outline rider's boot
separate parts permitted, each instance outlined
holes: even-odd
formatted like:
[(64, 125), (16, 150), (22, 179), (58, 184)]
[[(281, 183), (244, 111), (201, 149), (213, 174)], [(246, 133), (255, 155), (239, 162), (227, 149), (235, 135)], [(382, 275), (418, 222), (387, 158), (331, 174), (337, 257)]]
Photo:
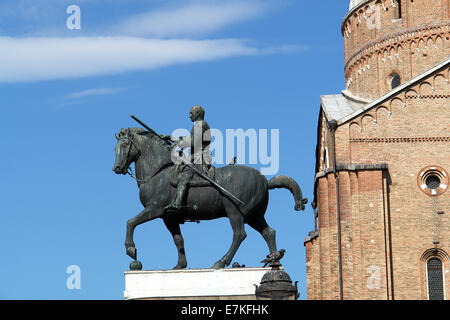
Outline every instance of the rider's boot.
[(182, 207), (182, 201), (184, 197), (185, 192), (187, 188), (187, 185), (183, 183), (179, 183), (177, 187), (177, 192), (175, 200), (169, 205), (164, 208), (176, 211), (180, 210)]

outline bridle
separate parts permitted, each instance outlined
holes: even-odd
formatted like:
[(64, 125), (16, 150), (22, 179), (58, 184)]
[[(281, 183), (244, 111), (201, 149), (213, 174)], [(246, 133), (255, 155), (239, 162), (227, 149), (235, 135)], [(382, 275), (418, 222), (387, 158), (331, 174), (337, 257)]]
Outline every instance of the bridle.
[[(160, 167), (156, 172), (152, 174), (152, 176), (147, 178), (147, 179), (142, 180), (137, 178), (131, 167), (131, 162), (130, 164), (126, 170), (126, 174), (127, 174), (132, 178), (137, 181), (139, 185), (149, 182), (154, 176), (163, 170), (169, 167), (174, 165), (172, 161)], [(133, 136), (129, 137), (128, 135), (126, 138), (129, 139), (129, 145), (126, 156), (127, 161), (129, 159), (130, 151), (133, 145), (133, 140), (134, 142)], [(117, 138), (119, 142), (124, 137), (120, 138), (116, 135), (116, 138)], [(137, 149), (139, 153), (141, 152), (138, 147)]]
[(130, 167), (132, 166), (129, 166), (126, 173), (132, 178), (138, 182), (138, 184), (141, 184), (146, 183), (150, 180), (148, 179), (143, 180), (137, 179), (137, 178), (133, 172), (132, 168)]
[[(130, 164), (126, 170), (126, 174), (127, 174), (134, 179), (139, 183), (144, 182), (148, 182), (137, 179), (133, 172), (131, 166), (131, 162)], [(126, 155), (126, 160), (130, 159), (129, 158), (130, 152), (133, 145), (133, 138), (132, 136), (130, 137), (127, 136), (128, 141), (125, 143), (129, 144), (128, 149)], [(116, 134), (116, 137), (120, 144), (120, 140), (123, 140), (123, 136), (122, 138), (119, 138)]]

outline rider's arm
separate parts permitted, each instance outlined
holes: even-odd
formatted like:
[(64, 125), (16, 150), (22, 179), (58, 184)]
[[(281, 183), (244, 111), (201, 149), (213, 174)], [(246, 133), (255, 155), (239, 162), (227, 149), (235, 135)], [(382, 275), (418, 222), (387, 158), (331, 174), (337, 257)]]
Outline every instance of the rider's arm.
[(160, 137), (164, 140), (170, 140), (174, 142), (178, 142), (182, 137), (176, 138), (178, 137), (174, 137), (170, 135), (160, 135)]
[(164, 140), (170, 140), (175, 143), (182, 148), (187, 148), (191, 146), (191, 138), (190, 136), (180, 137), (176, 137), (169, 135), (161, 135), (160, 137)]
[(184, 149), (185, 149), (192, 146), (190, 141), (191, 137), (190, 136), (187, 136), (183, 137), (179, 137), (177, 143), (177, 145)]

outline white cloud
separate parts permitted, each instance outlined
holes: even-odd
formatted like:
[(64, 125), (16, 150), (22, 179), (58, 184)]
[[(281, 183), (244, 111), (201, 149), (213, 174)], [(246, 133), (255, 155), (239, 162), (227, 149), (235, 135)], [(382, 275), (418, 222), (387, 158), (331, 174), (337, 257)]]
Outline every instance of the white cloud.
[(192, 1), (182, 6), (164, 8), (151, 11), (129, 17), (112, 30), (115, 33), (136, 36), (169, 37), (180, 36), (203, 35), (218, 30), (231, 24), (240, 22), (261, 16), (275, 6), (275, 2), (271, 1), (258, 1), (242, 0), (240, 1), (211, 1), (207, 2), (203, 1)]
[(110, 95), (122, 92), (128, 90), (125, 88), (92, 88), (94, 89), (89, 89), (78, 92), (73, 93), (66, 95), (66, 99), (78, 99), (91, 96), (95, 96)]
[(304, 52), (310, 49), (309, 48), (308, 46), (296, 45), (281, 45), (283, 46), (261, 48), (260, 53), (263, 54), (268, 54), (266, 55), (273, 54), (286, 54), (300, 52)]
[[(11, 0), (4, 3), (0, 2), (0, 27), (4, 19), (7, 27), (1, 35), (41, 36), (71, 36), (72, 31), (66, 29), (62, 19), (68, 17), (65, 10), (69, 4), (76, 4), (80, 6), (82, 15), (82, 29), (78, 31), (78, 35), (88, 36), (114, 36), (155, 37), (164, 38), (202, 36), (219, 30), (231, 25), (268, 15), (281, 8), (288, 6), (292, 0), (162, 0), (130, 0), (122, 6), (128, 14), (122, 14), (117, 8), (116, 0), (80, 0), (76, 1), (66, 0), (49, 0), (45, 1), (25, 0)], [(139, 14), (130, 14), (128, 10), (134, 7), (140, 8)], [(93, 20), (97, 12), (104, 12), (98, 20)], [(133, 2), (140, 3), (135, 6)]]
[[(141, 70), (149, 70), (161, 67), (189, 63), (210, 61), (232, 57), (265, 54), (290, 53), (307, 49), (300, 46), (284, 46), (259, 48), (249, 45), (248, 41), (241, 39), (198, 40), (188, 39), (160, 39), (166, 37), (194, 36), (205, 34), (235, 23), (261, 16), (270, 10), (287, 4), (290, 0), (239, 0), (208, 0), (186, 0), (180, 1), (176, 0), (151, 12), (129, 17), (112, 29), (99, 27), (96, 31), (88, 31), (89, 34), (111, 34), (111, 36), (88, 36), (69, 37), (59, 36), (51, 37), (42, 29), (35, 32), (44, 36), (24, 37), (0, 37), (0, 83), (64, 79), (108, 75)], [(79, 92), (79, 97), (102, 94), (113, 94), (105, 91)], [(20, 0), (19, 4), (22, 4), (30, 0)], [(75, 93), (70, 99), (77, 98)]]
[(15, 82), (74, 78), (103, 75), (107, 75), (139, 70), (149, 70), (160, 67), (186, 63), (208, 61), (242, 55), (252, 55), (260, 53), (259, 49), (248, 46), (244, 40), (232, 39), (208, 40), (167, 40), (124, 37), (89, 37), (67, 38), (20, 38), (0, 37), (0, 82)]

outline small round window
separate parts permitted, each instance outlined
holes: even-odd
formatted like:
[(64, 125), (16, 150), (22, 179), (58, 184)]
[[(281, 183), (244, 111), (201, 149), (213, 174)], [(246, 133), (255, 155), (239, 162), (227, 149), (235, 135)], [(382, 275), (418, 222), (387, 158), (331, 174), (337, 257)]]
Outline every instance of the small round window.
[(442, 194), (446, 192), (448, 187), (449, 181), (448, 174), (443, 168), (436, 166), (430, 166), (421, 170), (418, 176), (418, 185), (421, 190), (425, 193), (430, 196), (437, 196)]
[(441, 182), (441, 180), (438, 175), (434, 174), (430, 174), (432, 175), (429, 175), (425, 182), (427, 187), (433, 190), (437, 190), (440, 186)]

